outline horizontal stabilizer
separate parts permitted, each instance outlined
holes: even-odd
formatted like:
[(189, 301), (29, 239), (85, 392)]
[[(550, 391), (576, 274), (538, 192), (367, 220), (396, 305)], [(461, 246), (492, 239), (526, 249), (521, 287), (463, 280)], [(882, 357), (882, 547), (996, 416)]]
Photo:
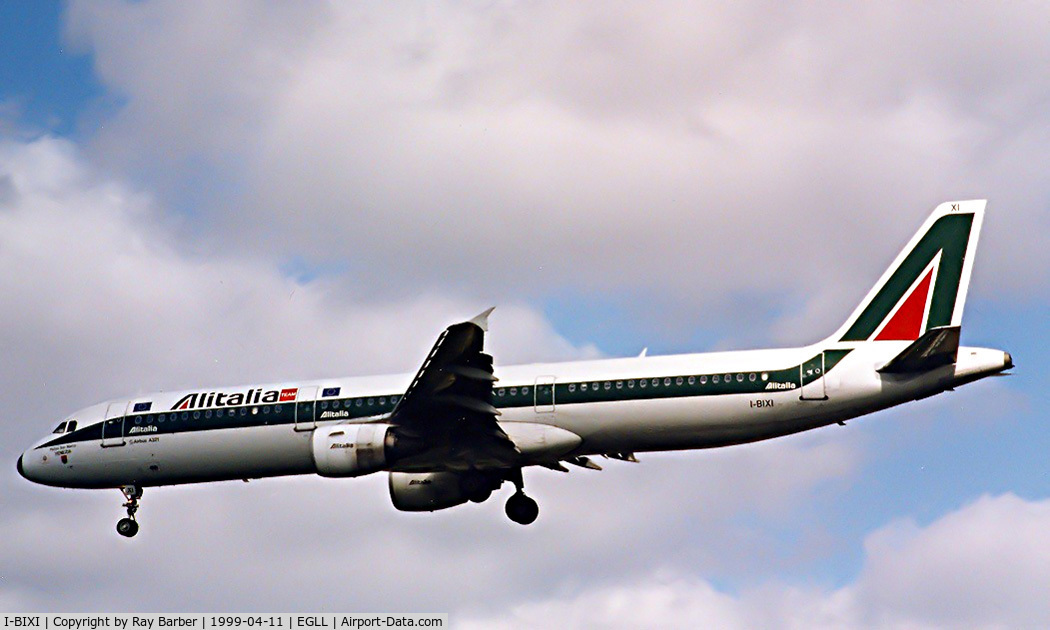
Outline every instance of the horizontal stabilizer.
[(942, 366), (954, 364), (957, 360), (960, 338), (960, 326), (945, 326), (931, 329), (910, 344), (900, 353), (877, 371), (881, 373), (896, 374), (914, 373), (928, 371)]

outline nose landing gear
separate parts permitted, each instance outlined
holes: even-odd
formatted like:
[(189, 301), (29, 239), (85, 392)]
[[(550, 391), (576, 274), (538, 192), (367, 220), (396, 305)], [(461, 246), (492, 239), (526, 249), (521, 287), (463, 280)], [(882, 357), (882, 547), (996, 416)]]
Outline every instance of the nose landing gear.
[(118, 533), (123, 536), (131, 538), (137, 534), (139, 527), (135, 515), (139, 507), (138, 501), (142, 496), (143, 492), (141, 487), (134, 485), (127, 485), (119, 488), (127, 501), (123, 504), (127, 511), (127, 517), (119, 520), (116, 527)]

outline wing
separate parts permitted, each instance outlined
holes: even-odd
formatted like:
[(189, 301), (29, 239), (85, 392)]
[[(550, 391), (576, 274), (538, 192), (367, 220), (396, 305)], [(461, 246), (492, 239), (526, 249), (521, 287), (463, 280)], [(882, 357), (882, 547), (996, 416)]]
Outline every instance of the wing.
[(399, 438), (420, 444), (421, 453), (411, 459), (438, 461), (451, 470), (514, 466), (520, 459), (520, 452), (495, 420), (500, 413), (493, 405), (493, 358), (483, 351), (484, 334), (487, 328), (487, 317), (493, 309), (488, 310), (469, 321), (452, 325), (441, 334), (412, 382), (386, 421), (394, 426)]

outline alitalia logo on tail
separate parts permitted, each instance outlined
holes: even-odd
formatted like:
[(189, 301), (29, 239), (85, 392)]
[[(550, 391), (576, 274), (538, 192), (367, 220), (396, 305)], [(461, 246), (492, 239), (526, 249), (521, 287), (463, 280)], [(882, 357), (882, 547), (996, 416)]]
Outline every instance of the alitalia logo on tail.
[(285, 402), (294, 402), (297, 397), (298, 388), (286, 388), (278, 390), (264, 390), (260, 388), (254, 388), (243, 392), (232, 393), (224, 392), (207, 392), (187, 394), (178, 400), (170, 409), (175, 410), (181, 410), (214, 407), (222, 407)]
[(985, 205), (985, 200), (943, 203), (932, 215), (890, 267), (843, 327), (833, 339), (842, 342), (885, 341), (913, 341), (931, 328), (960, 325), (964, 302)]
[(926, 320), (929, 312), (930, 300), (941, 255), (939, 252), (928, 267), (920, 273), (916, 280), (887, 317), (879, 330), (874, 336), (874, 340), (878, 341), (887, 340), (916, 340), (924, 331), (923, 324)]

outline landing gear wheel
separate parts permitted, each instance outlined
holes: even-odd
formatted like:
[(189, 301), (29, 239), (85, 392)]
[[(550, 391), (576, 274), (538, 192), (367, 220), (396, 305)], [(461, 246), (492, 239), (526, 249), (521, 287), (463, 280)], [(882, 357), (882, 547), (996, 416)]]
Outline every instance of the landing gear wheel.
[(469, 496), (469, 501), (476, 503), (482, 503), (490, 497), (492, 493), (492, 489), (484, 489), (486, 490), (479, 491)]
[(520, 492), (517, 492), (508, 499), (505, 509), (507, 516), (513, 521), (522, 525), (528, 525), (535, 521), (538, 516), (539, 508), (536, 501)]
[(116, 527), (119, 534), (126, 537), (132, 537), (136, 535), (139, 529), (139, 525), (135, 519), (135, 515), (139, 507), (139, 499), (142, 497), (143, 491), (141, 487), (136, 485), (124, 485), (120, 489), (126, 500), (125, 506), (127, 513), (127, 517), (119, 520)]
[(118, 521), (116, 528), (118, 533), (123, 536), (129, 538), (135, 536), (139, 530), (139, 526), (137, 522), (130, 518), (123, 518)]
[(491, 496), (492, 492), (502, 484), (503, 480), (499, 477), (489, 472), (481, 471), (471, 471), (461, 475), (460, 480), (460, 492), (471, 501), (477, 503), (481, 503), (487, 500)]

